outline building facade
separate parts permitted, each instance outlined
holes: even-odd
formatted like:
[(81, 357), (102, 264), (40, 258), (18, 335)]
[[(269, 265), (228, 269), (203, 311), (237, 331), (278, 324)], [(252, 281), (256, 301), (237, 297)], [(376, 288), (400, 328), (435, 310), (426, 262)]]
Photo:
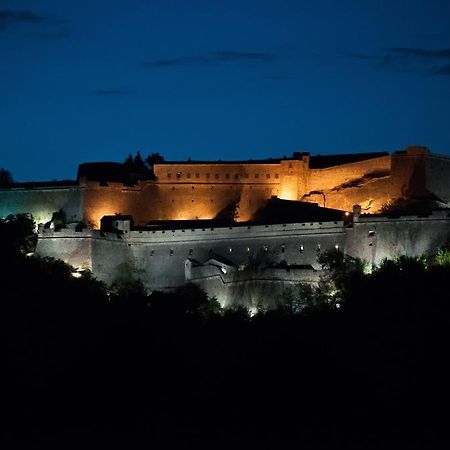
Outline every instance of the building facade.
[[(288, 288), (303, 283), (317, 283), (322, 272), (317, 257), (328, 249), (338, 249), (373, 266), (386, 258), (435, 254), (440, 246), (450, 241), (450, 209), (446, 209), (450, 200), (450, 158), (430, 153), (424, 147), (411, 147), (402, 152), (328, 156), (313, 156), (297, 153), (291, 158), (257, 161), (225, 162), (169, 162), (153, 165), (154, 179), (136, 179), (132, 182), (123, 173), (123, 165), (115, 163), (81, 164), (77, 181), (17, 184), (0, 190), (0, 215), (31, 213), (39, 224), (37, 254), (63, 259), (77, 270), (90, 269), (96, 277), (108, 284), (124, 278), (140, 279), (149, 290), (169, 290), (189, 282), (197, 283), (226, 306), (238, 302), (253, 310), (263, 300), (267, 306), (273, 306)], [(432, 200), (440, 209), (421, 216), (390, 217), (374, 214), (387, 202), (398, 198)], [(55, 212), (64, 212), (66, 226), (57, 232), (49, 225)]]
[(124, 182), (121, 172), (123, 165), (116, 163), (81, 164), (76, 182), (21, 184), (0, 190), (0, 216), (20, 212), (30, 212), (41, 222), (50, 221), (53, 211), (64, 210), (68, 222), (79, 222), (99, 229), (101, 217), (109, 215), (131, 215), (136, 225), (142, 226), (154, 221), (215, 219), (233, 210), (233, 219), (237, 221), (251, 221), (269, 199), (275, 196), (281, 199), (316, 203), (320, 206), (348, 211), (352, 210), (353, 205), (359, 204), (365, 213), (375, 213), (390, 200), (398, 198), (433, 198), (444, 208), (450, 200), (450, 157), (430, 153), (425, 147), (410, 147), (403, 151), (392, 154), (379, 153), (326, 156), (311, 156), (307, 154), (296, 153), (290, 158), (257, 161), (223, 162), (169, 162), (153, 165), (154, 179), (140, 180), (130, 183)]
[(378, 215), (361, 215), (358, 207), (352, 217), (334, 221), (261, 224), (239, 223), (232, 226), (219, 226), (202, 223), (201, 227), (166, 225), (152, 228), (132, 230), (129, 220), (119, 220), (117, 231), (105, 231), (86, 229), (78, 231), (67, 229), (56, 231), (40, 227), (37, 254), (59, 258), (79, 269), (90, 269), (98, 279), (110, 284), (128, 274), (134, 279), (141, 279), (148, 290), (169, 290), (182, 285), (186, 282), (193, 282), (204, 288), (209, 295), (216, 296), (223, 306), (228, 306), (237, 302), (251, 308), (257, 308), (263, 300), (266, 306), (273, 306), (281, 297), (286, 289), (302, 283), (317, 283), (321, 275), (321, 268), (317, 258), (323, 252), (332, 249), (339, 249), (351, 257), (364, 259), (369, 265), (376, 265), (386, 258), (390, 259), (401, 255), (412, 256), (436, 254), (438, 248), (450, 240), (450, 210), (436, 211), (427, 216), (385, 217)]

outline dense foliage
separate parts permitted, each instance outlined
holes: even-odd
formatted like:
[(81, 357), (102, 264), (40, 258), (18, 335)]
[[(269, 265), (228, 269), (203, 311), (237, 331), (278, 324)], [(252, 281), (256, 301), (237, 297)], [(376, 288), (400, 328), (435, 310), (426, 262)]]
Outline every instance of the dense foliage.
[(431, 195), (429, 197), (421, 198), (403, 198), (403, 197), (392, 199), (382, 205), (379, 212), (384, 215), (390, 216), (427, 215), (431, 214), (433, 210), (439, 208), (439, 200)]
[(137, 152), (135, 156), (133, 156), (130, 153), (123, 163), (123, 167), (125, 171), (128, 183), (134, 183), (139, 180), (154, 179), (155, 177), (153, 169), (154, 164), (163, 163), (165, 160), (163, 156), (156, 152), (149, 154), (145, 160), (142, 158), (140, 152)]
[(118, 283), (109, 290), (85, 271), (74, 277), (74, 269), (57, 260), (26, 256), (29, 228), (23, 227), (22, 239), (6, 237), (5, 227), (27, 221), (22, 217), (2, 222), (1, 319), (2, 341), (6, 346), (4, 366), (8, 396), (2, 400), (8, 416), (4, 424), (5, 448), (78, 448), (86, 446), (132, 448), (385, 448), (406, 445), (415, 448), (437, 448), (444, 445), (447, 435), (447, 419), (438, 406), (448, 395), (449, 370), (446, 362), (450, 328), (450, 307), (447, 283), (450, 273), (449, 264), (402, 257), (385, 263), (369, 273), (360, 261), (350, 260), (337, 252), (328, 252), (320, 259), (328, 274), (316, 290), (301, 286), (286, 296), (286, 302), (279, 310), (262, 312), (250, 317), (245, 308), (222, 311), (216, 301), (191, 284), (171, 293), (156, 292), (148, 295), (140, 282)]

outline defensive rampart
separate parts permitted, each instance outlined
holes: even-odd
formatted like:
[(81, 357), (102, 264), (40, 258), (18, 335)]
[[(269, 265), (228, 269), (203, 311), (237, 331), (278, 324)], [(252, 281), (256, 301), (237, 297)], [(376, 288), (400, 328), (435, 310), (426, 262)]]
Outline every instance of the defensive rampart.
[(401, 255), (412, 256), (437, 254), (438, 248), (450, 242), (450, 210), (441, 210), (427, 216), (386, 217), (374, 215), (368, 215), (356, 216), (352, 227), (347, 230), (345, 250), (347, 254), (365, 260), (373, 265), (377, 265), (384, 259), (392, 259)]
[[(252, 305), (256, 298), (255, 289), (248, 289), (247, 281), (256, 286), (263, 277), (266, 283), (280, 286), (302, 280), (306, 282), (317, 280), (316, 271), (320, 270), (317, 260), (318, 252), (332, 248), (343, 248), (345, 241), (345, 229), (342, 222), (326, 222), (322, 223), (309, 223), (178, 229), (158, 229), (147, 231), (131, 231), (122, 233), (87, 230), (80, 232), (69, 230), (54, 231), (41, 229), (37, 250), (40, 255), (59, 257), (75, 267), (90, 267), (95, 276), (109, 284), (124, 277), (140, 278), (148, 289), (171, 289), (185, 283), (186, 279), (204, 278), (199, 272), (186, 276), (186, 261), (190, 260), (198, 267), (206, 265), (214, 268), (211, 280), (211, 291), (225, 304), (229, 303), (239, 288), (246, 297), (245, 303)], [(212, 289), (219, 274), (225, 275), (218, 265), (211, 265), (210, 260), (216, 260), (230, 268), (225, 281), (229, 287), (225, 290)]]
[(257, 161), (235, 162), (183, 162), (154, 164), (155, 179), (130, 182), (110, 181), (106, 178), (101, 180), (92, 180), (94, 169), (86, 175), (81, 174), (73, 186), (53, 186), (15, 187), (0, 190), (0, 212), (2, 216), (19, 212), (31, 212), (39, 221), (47, 222), (54, 212), (63, 209), (69, 221), (80, 221), (99, 229), (100, 219), (106, 215), (132, 215), (136, 225), (144, 225), (151, 221), (162, 220), (187, 220), (225, 218), (248, 222), (273, 196), (287, 200), (300, 200), (331, 208), (350, 211), (354, 204), (359, 204), (365, 212), (374, 213), (390, 200), (401, 197), (437, 199), (443, 207), (450, 201), (450, 158), (443, 156), (431, 154), (424, 147), (412, 147), (392, 155), (383, 154), (319, 156), (315, 157), (303, 154), (296, 154), (291, 158)]
[(215, 295), (224, 306), (236, 301), (253, 309), (262, 298), (272, 305), (286, 288), (299, 283), (316, 283), (322, 271), (316, 257), (323, 251), (336, 248), (341, 249), (350, 256), (360, 258), (373, 265), (378, 264), (385, 258), (394, 258), (401, 255), (413, 256), (433, 254), (450, 239), (450, 212), (442, 209), (426, 217), (405, 217), (391, 218), (369, 215), (355, 215), (353, 223), (335, 222), (294, 223), (265, 225), (240, 224), (228, 227), (180, 228), (158, 228), (143, 230), (130, 230), (125, 227), (123, 232), (108, 232), (89, 230), (78, 232), (71, 230), (52, 231), (40, 229), (37, 254), (58, 257), (75, 266), (90, 268), (96, 277), (109, 284), (119, 280), (140, 278), (148, 289), (168, 290), (182, 285), (188, 280), (200, 285), (211, 295)]
[(51, 186), (13, 187), (6, 189), (0, 189), (0, 217), (5, 217), (11, 214), (28, 213), (33, 215), (34, 220), (38, 223), (45, 223), (51, 220), (53, 213), (63, 209), (67, 222), (78, 222), (82, 220), (83, 216), (83, 200), (82, 189), (78, 186), (74, 185), (66, 186)]

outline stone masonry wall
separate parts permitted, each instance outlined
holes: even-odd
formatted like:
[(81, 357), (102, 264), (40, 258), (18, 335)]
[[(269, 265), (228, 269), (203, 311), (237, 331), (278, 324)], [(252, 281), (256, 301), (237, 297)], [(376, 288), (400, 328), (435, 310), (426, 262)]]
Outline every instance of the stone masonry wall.
[[(428, 217), (404, 217), (393, 219), (377, 216), (357, 216), (353, 226), (345, 226), (342, 222), (307, 223), (186, 229), (160, 229), (119, 233), (106, 233), (99, 231), (76, 232), (68, 229), (57, 232), (46, 230), (39, 235), (37, 254), (59, 258), (74, 266), (91, 268), (95, 276), (108, 284), (125, 277), (140, 278), (149, 290), (166, 290), (181, 286), (187, 279), (199, 284), (211, 295), (216, 295), (223, 305), (228, 305), (237, 300), (252, 309), (262, 297), (273, 304), (286, 288), (300, 282), (312, 283), (317, 282), (321, 268), (316, 260), (319, 253), (337, 247), (350, 256), (361, 258), (372, 264), (378, 264), (385, 258), (393, 258), (403, 254), (408, 256), (431, 255), (450, 238), (450, 215), (446, 210), (436, 212)], [(191, 267), (186, 273), (187, 261)], [(219, 267), (228, 268), (224, 272)]]
[(321, 269), (316, 260), (318, 252), (337, 247), (343, 248), (345, 241), (345, 232), (342, 222), (326, 222), (322, 223), (289, 224), (176, 230), (132, 231), (128, 233), (106, 233), (98, 231), (77, 232), (70, 230), (62, 230), (58, 232), (45, 231), (40, 234), (37, 253), (42, 255), (55, 256), (59, 255), (64, 260), (77, 268), (90, 258), (90, 266), (95, 276), (109, 284), (128, 271), (141, 279), (149, 289), (169, 289), (183, 284), (185, 280), (185, 260), (190, 259), (203, 263), (214, 257), (224, 258), (232, 265), (241, 270), (248, 270), (254, 267), (291, 266), (313, 266), (316, 270)]
[(53, 212), (63, 208), (69, 221), (80, 221), (98, 228), (100, 220), (104, 215), (132, 215), (136, 225), (144, 225), (153, 220), (179, 220), (212, 219), (232, 205), (237, 205), (237, 221), (247, 221), (273, 196), (283, 199), (308, 201), (331, 208), (350, 211), (355, 204), (360, 204), (365, 212), (376, 213), (381, 206), (393, 198), (405, 196), (425, 196), (431, 193), (444, 202), (450, 201), (450, 158), (431, 154), (421, 147), (411, 147), (405, 151), (382, 157), (321, 169), (309, 169), (309, 157), (305, 156), (299, 159), (288, 159), (266, 164), (257, 163), (165, 164), (155, 164), (156, 181), (142, 181), (133, 186), (110, 182), (103, 184), (82, 179), (79, 186), (65, 187), (17, 188), (0, 190), (0, 216), (22, 212), (30, 212), (41, 222), (49, 221)]
[(60, 259), (76, 268), (83, 268), (92, 270), (92, 244), (93, 236), (92, 231), (86, 229), (79, 232), (69, 229), (63, 229), (59, 231), (45, 230), (40, 229), (38, 243), (36, 250), (36, 254), (41, 256), (52, 257), (56, 259)]
[(391, 218), (372, 216), (364, 217), (364, 214), (355, 222), (353, 228), (347, 229), (346, 251), (349, 255), (363, 259), (375, 266), (385, 259), (391, 259), (401, 255), (411, 256), (428, 255), (436, 254), (438, 248), (450, 241), (450, 212), (444, 210), (435, 212), (427, 217), (407, 217)]
[(440, 200), (447, 203), (447, 207), (450, 207), (450, 161), (448, 157), (433, 154), (426, 157), (425, 162), (426, 179), (427, 181), (426, 186), (428, 191), (436, 196)]
[[(364, 161), (358, 162), (322, 169), (311, 169), (310, 172), (309, 180), (303, 200), (317, 202), (320, 206), (324, 206), (324, 200), (326, 207), (351, 211), (354, 204), (359, 204), (372, 212), (376, 211), (390, 198), (389, 189), (390, 189), (389, 178), (391, 170), (391, 158), (389, 155)], [(316, 191), (323, 192), (323, 195), (310, 196), (309, 193)]]
[(65, 213), (68, 222), (78, 222), (82, 220), (82, 210), (83, 206), (82, 193), (80, 187), (76, 186), (19, 188), (0, 189), (0, 217), (5, 217), (11, 214), (26, 213), (31, 213), (37, 223), (45, 223), (51, 220), (53, 213), (62, 209)]

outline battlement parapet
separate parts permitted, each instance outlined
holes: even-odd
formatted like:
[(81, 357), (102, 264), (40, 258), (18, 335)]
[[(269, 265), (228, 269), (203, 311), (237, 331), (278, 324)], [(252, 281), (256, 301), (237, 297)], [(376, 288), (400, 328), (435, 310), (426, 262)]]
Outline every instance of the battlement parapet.
[(78, 231), (71, 228), (63, 228), (57, 231), (53, 229), (45, 228), (42, 226), (38, 226), (38, 239), (53, 238), (92, 238), (96, 235), (92, 228), (84, 228)]
[(225, 227), (209, 227), (182, 229), (164, 229), (131, 231), (127, 236), (123, 237), (129, 242), (145, 242), (149, 240), (161, 240), (165, 242), (170, 241), (193, 241), (223, 239), (242, 239), (249, 235), (253, 238), (260, 236), (273, 237), (277, 237), (304, 234), (326, 234), (343, 233), (345, 229), (343, 221), (335, 221), (331, 222), (319, 222), (299, 223), (233, 226)]
[(408, 215), (400, 216), (392, 215), (370, 214), (363, 214), (359, 215), (357, 223), (361, 223), (382, 222), (386, 223), (401, 222), (416, 222), (423, 221), (446, 220), (450, 220), (450, 209), (443, 209), (441, 210), (436, 210), (427, 215)]
[(139, 180), (132, 184), (128, 184), (121, 181), (107, 181), (89, 180), (84, 177), (80, 179), (80, 188), (85, 189), (92, 189), (105, 190), (110, 189), (124, 191), (142, 191), (143, 187), (149, 184), (154, 184), (157, 182), (154, 180)]

